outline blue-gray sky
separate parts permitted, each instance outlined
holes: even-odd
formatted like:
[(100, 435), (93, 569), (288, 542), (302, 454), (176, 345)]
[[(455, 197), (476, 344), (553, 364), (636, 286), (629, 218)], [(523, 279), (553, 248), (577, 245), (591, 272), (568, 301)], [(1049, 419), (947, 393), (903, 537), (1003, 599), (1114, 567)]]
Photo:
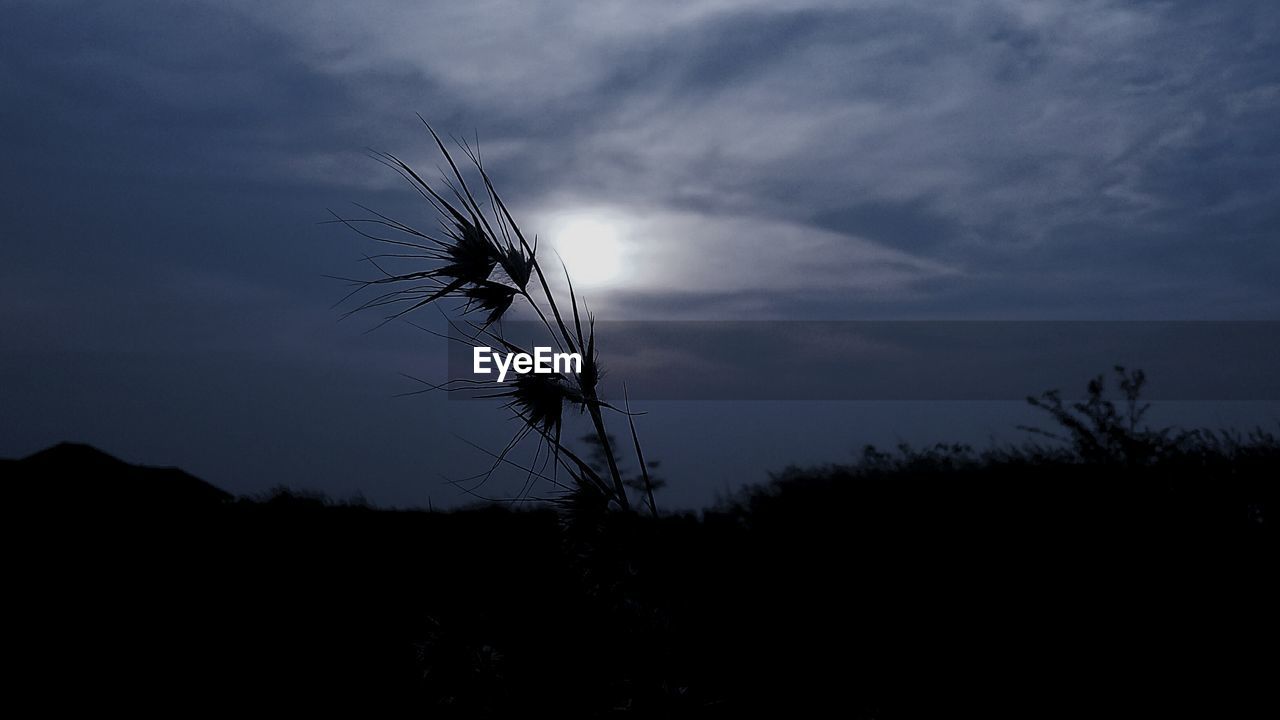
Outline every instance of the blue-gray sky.
[[(371, 322), (335, 320), (340, 287), (320, 276), (356, 272), (364, 246), (348, 232), (315, 223), (354, 200), (402, 217), (426, 218), (413, 193), (363, 152), (368, 145), (432, 168), (436, 162), (415, 112), (446, 132), (479, 136), (488, 164), (526, 228), (550, 239), (583, 222), (612, 234), (614, 270), (585, 288), (602, 319), (1280, 319), (1280, 7), (1268, 2), (1009, 1), (699, 2), (81, 2), (0, 2), (0, 329), (0, 456), (19, 456), (61, 439), (85, 440), (135, 461), (180, 465), (236, 492), (251, 492), (281, 482), (402, 504), (455, 501), (439, 477), (467, 475), (485, 461), (453, 435), (492, 445), (509, 429), (491, 408), (437, 398), (393, 399), (409, 374), (440, 370), (440, 342), (404, 326), (362, 335)], [(841, 460), (866, 440), (981, 439), (1018, 413), (1010, 408), (868, 404), (658, 403), (646, 419), (653, 455), (666, 458), (675, 503), (691, 504), (792, 461)], [(1266, 418), (1268, 411), (1227, 406), (1195, 410), (1203, 421)]]

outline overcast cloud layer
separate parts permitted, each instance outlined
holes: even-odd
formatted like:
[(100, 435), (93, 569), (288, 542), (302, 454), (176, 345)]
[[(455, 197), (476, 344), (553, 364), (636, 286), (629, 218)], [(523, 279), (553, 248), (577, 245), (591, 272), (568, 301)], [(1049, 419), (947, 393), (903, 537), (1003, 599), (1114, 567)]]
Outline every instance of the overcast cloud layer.
[[(3, 236), (0, 297), (5, 379), (1, 455), (18, 455), (69, 435), (130, 448), (137, 460), (177, 462), (250, 490), (270, 476), (300, 482), (297, 456), (311, 453), (306, 476), (328, 489), (355, 488), (401, 502), (409, 467), (448, 474), (468, 464), (436, 438), (472, 412), (438, 401), (384, 410), (398, 373), (422, 366), (426, 339), (398, 328), (362, 337), (369, 324), (335, 325), (329, 306), (342, 291), (319, 276), (350, 273), (364, 246), (337, 228), (315, 226), (329, 208), (358, 200), (394, 215), (423, 217), (399, 179), (363, 155), (367, 145), (434, 166), (416, 111), (443, 131), (478, 137), (501, 187), (533, 232), (548, 218), (580, 211), (611, 219), (626, 245), (624, 273), (589, 299), (606, 319), (759, 318), (1277, 319), (1280, 304), (1280, 8), (1269, 2), (1089, 2), (1085, 1), (633, 2), (68, 2), (0, 2), (0, 127)], [(810, 447), (827, 450), (847, 446), (852, 430)], [(342, 445), (355, 424), (366, 439)], [(357, 472), (393, 480), (352, 481)]]

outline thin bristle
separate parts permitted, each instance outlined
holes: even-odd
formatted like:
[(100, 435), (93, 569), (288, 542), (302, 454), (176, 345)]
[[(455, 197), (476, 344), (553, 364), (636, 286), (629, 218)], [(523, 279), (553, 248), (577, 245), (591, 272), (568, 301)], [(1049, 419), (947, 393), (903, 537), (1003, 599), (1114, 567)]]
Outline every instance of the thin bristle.
[[(532, 462), (521, 466), (524, 481), (514, 500), (531, 498), (533, 481), (544, 481), (569, 493), (586, 492), (624, 510), (630, 506), (607, 436), (601, 410), (623, 412), (598, 398), (596, 389), (600, 376), (593, 318), (582, 301), (563, 262), (571, 316), (567, 321), (537, 258), (538, 235), (531, 244), (496, 188), (483, 161), (479, 140), (449, 137), (482, 187), (470, 182), (445, 140), (419, 115), (443, 161), (438, 180), (434, 184), (395, 154), (369, 149), (368, 156), (398, 174), (433, 209), (439, 232), (426, 232), (357, 203), (364, 216), (347, 218), (333, 211), (327, 223), (340, 224), (368, 241), (396, 246), (404, 250), (362, 255), (360, 262), (373, 269), (374, 278), (345, 280), (355, 286), (338, 304), (351, 302), (367, 290), (375, 289), (341, 317), (383, 308), (393, 309), (371, 331), (447, 299), (462, 301), (451, 310), (458, 322), (441, 310), (452, 330), (474, 341), (483, 340), (513, 353), (529, 353), (501, 336), (500, 322), (520, 297), (536, 315), (559, 351), (582, 353), (582, 368), (577, 378), (536, 374), (518, 375), (510, 384), (459, 379), (437, 384), (412, 378), (423, 386), (402, 395), (415, 395), (432, 391), (466, 392), (473, 397), (499, 399), (522, 425), (502, 450), (494, 454), (489, 470), (456, 483), (460, 490), (473, 495), (501, 465), (515, 466), (507, 456), (531, 437), (536, 441)], [(589, 414), (608, 458), (609, 480), (604, 479), (561, 442), (566, 407)], [(562, 469), (573, 482), (570, 486), (555, 479)], [(633, 442), (639, 444), (632, 421)], [(543, 472), (550, 463), (552, 476)], [(477, 321), (467, 317), (479, 312)]]

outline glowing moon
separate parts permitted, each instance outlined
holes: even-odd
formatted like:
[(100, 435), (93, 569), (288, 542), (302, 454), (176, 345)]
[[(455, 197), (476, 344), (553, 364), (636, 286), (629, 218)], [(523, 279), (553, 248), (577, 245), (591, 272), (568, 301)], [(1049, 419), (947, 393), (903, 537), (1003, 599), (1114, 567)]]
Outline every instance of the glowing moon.
[(618, 230), (614, 225), (595, 217), (577, 216), (568, 218), (555, 229), (552, 239), (555, 247), (567, 267), (575, 285), (601, 285), (613, 281), (621, 272), (623, 244)]

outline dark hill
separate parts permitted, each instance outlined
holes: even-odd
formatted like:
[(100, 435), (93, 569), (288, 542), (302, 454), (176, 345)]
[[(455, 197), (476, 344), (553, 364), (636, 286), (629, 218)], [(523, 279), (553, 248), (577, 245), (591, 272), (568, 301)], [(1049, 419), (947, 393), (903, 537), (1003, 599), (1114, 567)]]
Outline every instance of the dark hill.
[(87, 444), (65, 442), (40, 451), (20, 460), (9, 460), (0, 465), (0, 470), (9, 496), (33, 503), (55, 503), (66, 510), (81, 509), (141, 510), (190, 509), (215, 506), (233, 500), (232, 495), (180, 469), (129, 464)]

